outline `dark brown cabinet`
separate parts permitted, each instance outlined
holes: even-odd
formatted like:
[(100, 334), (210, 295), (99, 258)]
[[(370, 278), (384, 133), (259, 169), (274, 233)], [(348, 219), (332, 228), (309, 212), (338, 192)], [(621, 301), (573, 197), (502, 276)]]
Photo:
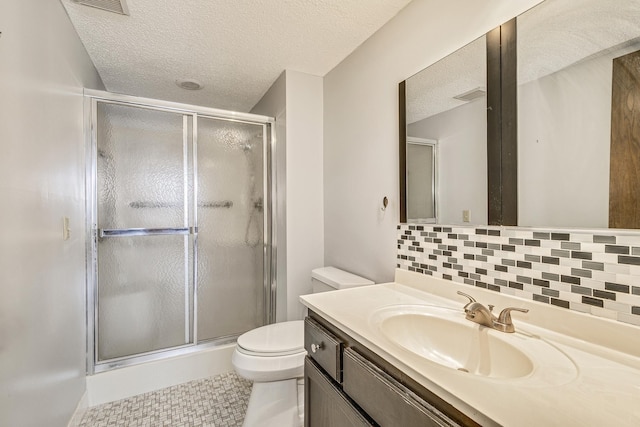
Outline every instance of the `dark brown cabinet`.
[(339, 383), (342, 381), (342, 343), (340, 339), (335, 336), (312, 319), (308, 318), (305, 321), (305, 332), (304, 336), (305, 344), (305, 348), (313, 360), (335, 381)]
[(314, 312), (310, 312), (309, 316), (305, 321), (305, 347), (308, 353), (305, 363), (305, 427), (349, 427), (353, 426), (410, 427), (432, 427), (479, 426), (475, 422), (430, 391), (424, 388)]
[(366, 419), (366, 418), (342, 391), (340, 388), (329, 379), (324, 371), (308, 356), (305, 361), (305, 426), (342, 427), (363, 427), (376, 425)]

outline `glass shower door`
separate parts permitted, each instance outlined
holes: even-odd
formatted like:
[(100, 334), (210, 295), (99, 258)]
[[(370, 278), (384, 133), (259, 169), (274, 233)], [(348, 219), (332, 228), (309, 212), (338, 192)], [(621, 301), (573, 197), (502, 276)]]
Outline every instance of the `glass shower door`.
[(181, 346), (193, 342), (193, 292), (194, 236), (191, 232), (193, 195), (193, 167), (191, 145), (192, 115), (101, 101), (95, 101), (96, 135), (97, 244), (97, 297), (95, 354), (97, 362)]
[(197, 338), (199, 342), (232, 337), (267, 323), (266, 315), (268, 292), (265, 278), (270, 277), (265, 272), (268, 256), (265, 244), (265, 210), (266, 181), (264, 168), (266, 153), (266, 126), (262, 124), (248, 123), (210, 118), (199, 116), (197, 127), (197, 145), (198, 211), (197, 215), (198, 244)]

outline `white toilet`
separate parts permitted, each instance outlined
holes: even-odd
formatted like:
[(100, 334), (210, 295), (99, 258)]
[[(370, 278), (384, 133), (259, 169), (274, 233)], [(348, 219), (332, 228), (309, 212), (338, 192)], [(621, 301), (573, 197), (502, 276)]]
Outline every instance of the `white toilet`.
[[(306, 354), (304, 347), (304, 321), (283, 322), (265, 326), (249, 331), (238, 338), (237, 345), (232, 357), (233, 366), (239, 375), (254, 382), (243, 427), (302, 427), (304, 416), (304, 404), (303, 367)], [(325, 267), (312, 270), (312, 279), (313, 293), (342, 289), (373, 284), (372, 281), (333, 267)]]

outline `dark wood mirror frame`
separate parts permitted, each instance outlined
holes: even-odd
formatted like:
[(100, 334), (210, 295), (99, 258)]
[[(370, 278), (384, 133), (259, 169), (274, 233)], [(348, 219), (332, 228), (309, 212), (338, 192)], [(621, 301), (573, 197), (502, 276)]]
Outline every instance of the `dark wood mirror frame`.
[[(493, 225), (516, 226), (518, 218), (517, 169), (517, 44), (516, 18), (492, 30), (486, 35), (487, 51), (487, 140), (488, 202), (488, 224)], [(406, 150), (407, 133), (406, 126), (406, 80), (399, 83), (399, 148), (400, 222), (407, 223)]]

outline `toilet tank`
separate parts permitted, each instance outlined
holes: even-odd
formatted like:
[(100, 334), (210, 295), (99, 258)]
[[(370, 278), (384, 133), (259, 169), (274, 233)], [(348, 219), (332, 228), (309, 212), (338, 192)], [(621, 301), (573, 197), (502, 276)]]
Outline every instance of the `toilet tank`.
[(312, 270), (312, 285), (313, 293), (317, 293), (341, 289), (345, 289), (349, 288), (374, 284), (374, 282), (367, 279), (334, 267), (323, 267)]

